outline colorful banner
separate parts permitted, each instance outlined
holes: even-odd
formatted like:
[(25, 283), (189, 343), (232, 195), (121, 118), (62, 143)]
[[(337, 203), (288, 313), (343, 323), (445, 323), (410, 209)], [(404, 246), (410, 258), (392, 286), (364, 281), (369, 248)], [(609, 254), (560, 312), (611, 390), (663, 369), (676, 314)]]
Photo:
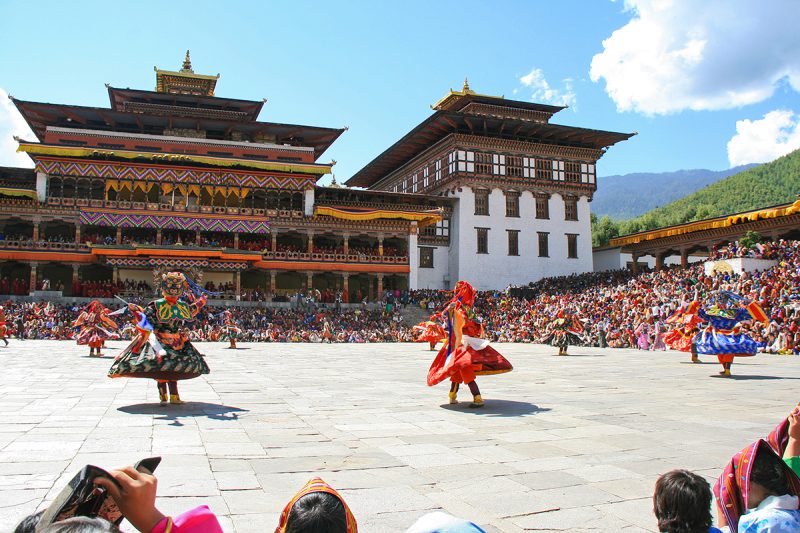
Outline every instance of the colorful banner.
[(109, 162), (80, 162), (56, 160), (44, 160), (36, 158), (36, 171), (54, 175), (82, 177), (95, 177), (119, 180), (142, 181), (146, 180), (176, 183), (198, 183), (225, 186), (303, 190), (313, 188), (317, 179), (312, 176), (271, 176), (226, 170), (209, 170), (186, 168), (146, 166), (139, 164), (129, 164)]
[(266, 220), (256, 220), (201, 217), (196, 214), (192, 214), (184, 216), (172, 215), (158, 215), (123, 213), (95, 210), (82, 210), (80, 214), (80, 223), (89, 225), (129, 228), (171, 229), (193, 231), (209, 231), (216, 232), (265, 234), (270, 232), (269, 225)]
[(107, 265), (123, 268), (153, 268), (164, 267), (178, 269), (182, 269), (197, 268), (205, 270), (220, 271), (243, 271), (249, 269), (249, 264), (245, 262), (221, 261), (172, 258), (164, 258), (112, 257), (106, 260)]

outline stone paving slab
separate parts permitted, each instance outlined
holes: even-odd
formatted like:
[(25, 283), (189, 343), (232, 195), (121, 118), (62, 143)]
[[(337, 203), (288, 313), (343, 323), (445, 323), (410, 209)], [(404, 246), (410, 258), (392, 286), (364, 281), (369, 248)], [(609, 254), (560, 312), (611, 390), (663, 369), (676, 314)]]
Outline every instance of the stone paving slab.
[(24, 516), (44, 507), (85, 463), (113, 469), (155, 454), (164, 457), (158, 471), (160, 508), (174, 514), (205, 502), (217, 513), (226, 532), (271, 531), (285, 502), (310, 478), (318, 474), (344, 493), (364, 532), (402, 531), (424, 513), (439, 509), (477, 521), (490, 532), (555, 531), (655, 531), (651, 497), (656, 476), (672, 468), (690, 468), (713, 481), (732, 454), (767, 433), (796, 402), (800, 368), (793, 357), (765, 355), (735, 363), (733, 379), (719, 379), (717, 363), (690, 364), (685, 353), (573, 348), (574, 357), (553, 357), (551, 347), (519, 344), (496, 345), (516, 366), (512, 374), (478, 379), (487, 405), (482, 410), (468, 409), (468, 391), (461, 391), (460, 405), (448, 405), (446, 383), (431, 389), (424, 382), (433, 354), (420, 344), (347, 345), (242, 344), (240, 350), (226, 350), (224, 343), (198, 343), (212, 370), (212, 374), (180, 384), (185, 406), (158, 407), (156, 388), (151, 380), (108, 379), (104, 376), (122, 342), (113, 342), (103, 358), (87, 358), (85, 349), (69, 342), (12, 340), (10, 348), (0, 348), (4, 371), (0, 376), (0, 530), (9, 530)]

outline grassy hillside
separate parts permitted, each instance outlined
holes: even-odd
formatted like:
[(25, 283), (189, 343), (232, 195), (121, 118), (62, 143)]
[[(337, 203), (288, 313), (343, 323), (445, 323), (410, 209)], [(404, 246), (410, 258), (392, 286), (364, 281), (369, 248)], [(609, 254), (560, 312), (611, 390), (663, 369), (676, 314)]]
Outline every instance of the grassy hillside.
[(794, 201), (800, 193), (800, 149), (772, 162), (744, 171), (712, 184), (692, 194), (627, 221), (615, 221), (606, 216), (593, 220), (593, 241), (596, 246), (604, 245), (612, 237), (718, 216)]

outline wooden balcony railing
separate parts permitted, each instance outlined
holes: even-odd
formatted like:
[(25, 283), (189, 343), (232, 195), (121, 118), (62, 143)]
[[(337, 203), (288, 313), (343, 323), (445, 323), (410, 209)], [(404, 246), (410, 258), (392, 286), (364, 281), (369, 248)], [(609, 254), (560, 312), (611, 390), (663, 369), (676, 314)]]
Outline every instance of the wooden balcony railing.
[(164, 203), (102, 200), (92, 199), (48, 197), (47, 206), (84, 207), (99, 207), (117, 209), (127, 209), (164, 212), (216, 214), (223, 215), (262, 216), (286, 218), (300, 218), (304, 216), (303, 210), (270, 209), (243, 207), (209, 206), (199, 206), (173, 205)]
[(5, 249), (34, 250), (47, 251), (45, 250), (60, 251), (85, 252), (89, 252), (89, 246), (85, 244), (78, 244), (71, 242), (60, 242), (38, 241), (20, 239), (8, 240), (0, 239), (0, 248)]
[(408, 256), (387, 256), (356, 254), (314, 253), (288, 252), (280, 252), (264, 251), (263, 256), (265, 260), (286, 261), (303, 261), (326, 262), (353, 263), (388, 264), (408, 264)]

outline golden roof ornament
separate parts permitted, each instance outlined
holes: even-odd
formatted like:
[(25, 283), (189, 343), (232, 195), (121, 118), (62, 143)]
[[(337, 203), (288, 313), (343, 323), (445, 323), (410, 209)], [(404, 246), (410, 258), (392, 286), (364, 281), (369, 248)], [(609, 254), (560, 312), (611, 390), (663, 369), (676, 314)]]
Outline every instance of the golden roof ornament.
[(468, 79), (465, 75), (465, 78), (464, 83), (462, 91), (465, 93), (466, 93), (471, 90), (470, 89), (468, 81)]
[(190, 51), (187, 49), (185, 57), (183, 61), (181, 72), (193, 73), (190, 56)]

